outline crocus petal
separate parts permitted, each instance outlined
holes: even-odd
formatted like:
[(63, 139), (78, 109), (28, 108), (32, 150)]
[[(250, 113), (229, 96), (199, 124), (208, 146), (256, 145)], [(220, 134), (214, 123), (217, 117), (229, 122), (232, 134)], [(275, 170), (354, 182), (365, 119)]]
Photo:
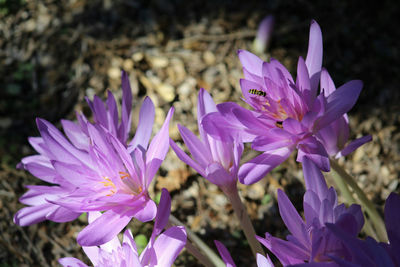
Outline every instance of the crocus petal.
[(315, 138), (314, 137), (310, 137), (306, 139), (305, 139), (298, 144), (298, 151), (297, 160), (298, 162), (302, 162), (305, 157), (307, 157), (317, 165), (320, 170), (327, 172), (330, 170), (329, 156), (328, 155), (325, 149), (321, 143)]
[(257, 267), (274, 267), (274, 265), (271, 260), (268, 254), (267, 253), (267, 258), (264, 256), (258, 253), (257, 254)]
[(225, 246), (220, 242), (216, 240), (214, 240), (214, 242), (217, 248), (220, 255), (221, 255), (222, 259), (226, 265), (226, 267), (236, 267), (236, 265), (233, 260), (229, 252)]
[(19, 201), (24, 204), (34, 206), (48, 203), (47, 199), (56, 199), (60, 196), (66, 193), (65, 189), (58, 186), (47, 186), (33, 185), (29, 185), (25, 187), (29, 189), (22, 197), (20, 197)]
[(312, 91), (316, 93), (317, 91), (322, 63), (323, 53), (323, 46), (321, 29), (316, 21), (312, 20), (310, 28), (309, 43), (307, 55), (305, 63), (306, 63), (310, 78), (311, 78), (311, 87)]
[(304, 247), (309, 247), (309, 237), (306, 230), (304, 222), (289, 199), (286, 195), (282, 190), (278, 189), (278, 200), (279, 210), (281, 217), (288, 229), (292, 234), (294, 236), (299, 240)]
[(185, 229), (183, 226), (175, 226), (177, 227), (172, 227), (168, 229), (157, 238), (154, 244), (154, 249), (156, 256), (157, 266), (171, 266), (185, 245), (186, 243), (187, 237)]
[[(386, 228), (390, 243), (393, 247), (393, 251), (395, 251), (395, 249), (399, 250), (400, 248), (400, 234), (399, 227), (400, 217), (400, 213), (398, 212), (400, 205), (400, 197), (399, 195), (395, 193), (391, 193), (387, 199), (386, 202), (384, 211), (385, 221)], [(395, 254), (397, 259), (400, 264), (400, 257), (396, 252)]]
[(326, 69), (322, 68), (321, 73), (320, 81), (320, 85), (321, 91), (323, 91), (325, 97), (327, 97), (331, 94), (336, 90), (336, 87), (331, 77)]
[(372, 137), (371, 135), (367, 135), (357, 139), (349, 143), (343, 150), (339, 152), (338, 156), (336, 158), (340, 157), (341, 156), (345, 156), (351, 153), (357, 149), (359, 147), (368, 142), (372, 141)]
[(44, 145), (44, 141), (42, 137), (28, 137), (28, 140), (32, 147), (40, 154), (44, 156), (49, 156), (46, 150), (43, 146)]
[(132, 216), (142, 222), (145, 222), (153, 220), (156, 215), (157, 211), (157, 207), (153, 200), (149, 199), (151, 198), (146, 197), (146, 202), (139, 208), (132, 213)]
[(108, 107), (108, 111), (109, 129), (113, 135), (117, 135), (118, 123), (118, 110), (116, 102), (114, 97), (110, 90), (109, 92), (108, 90), (108, 97), (106, 101), (106, 106)]
[(88, 267), (87, 265), (78, 259), (71, 257), (66, 257), (58, 260), (59, 263), (64, 267)]
[(161, 232), (165, 227), (168, 222), (171, 209), (171, 199), (167, 189), (163, 188), (161, 194), (159, 205), (157, 209), (157, 213), (154, 225), (152, 237), (154, 235), (159, 235)]
[(89, 247), (82, 247), (82, 248), (87, 256), (94, 266), (98, 266), (99, 254), (100, 248), (97, 246), (91, 246)]
[(57, 207), (57, 208), (53, 210), (46, 215), (46, 219), (49, 220), (60, 223), (64, 222), (68, 222), (74, 220), (79, 217), (81, 213), (74, 212), (67, 209), (63, 207)]
[(308, 72), (307, 67), (302, 57), (299, 57), (297, 69), (297, 78), (296, 82), (297, 88), (299, 88), (302, 93), (303, 97), (303, 99), (309, 108), (310, 111), (311, 107), (311, 106), (316, 96), (316, 90), (311, 90), (311, 84), (310, 77)]
[(155, 174), (158, 170), (168, 151), (169, 147), (169, 123), (172, 117), (174, 110), (175, 109), (171, 108), (168, 113), (164, 123), (161, 128), (159, 132), (155, 135), (150, 144), (146, 154), (146, 177), (147, 181), (146, 188), (147, 188), (153, 178)]
[(147, 149), (151, 134), (154, 120), (155, 112), (154, 104), (153, 103), (149, 97), (146, 97), (143, 102), (139, 115), (139, 121), (137, 130), (136, 130), (134, 138), (132, 140), (129, 145), (131, 147), (135, 147), (139, 145), (145, 149)]
[(197, 117), (198, 127), (200, 134), (201, 137), (204, 142), (206, 142), (207, 138), (206, 139), (206, 134), (201, 124), (202, 118), (207, 114), (213, 112), (217, 112), (217, 109), (215, 104), (212, 98), (208, 92), (203, 88), (201, 88), (198, 95), (197, 112)]
[(229, 188), (235, 185), (237, 180), (236, 181), (236, 177), (234, 177), (229, 173), (218, 163), (212, 163), (207, 166), (207, 167), (205, 171), (206, 175), (205, 178), (211, 182), (222, 188), (229, 187)]
[(39, 206), (26, 207), (21, 209), (15, 214), (13, 219), (14, 223), (20, 226), (28, 226), (46, 220), (46, 215), (51, 212), (57, 208), (58, 207), (50, 203), (46, 203), (48, 204), (37, 205)]
[(75, 164), (79, 164), (83, 161), (89, 161), (87, 154), (71, 145), (58, 129), (45, 120), (37, 118), (36, 123), (37, 121), (37, 126), (45, 143), (46, 143), (47, 147), (54, 158), (61, 161)]
[(63, 129), (65, 133), (73, 145), (79, 149), (88, 150), (88, 148), (90, 141), (88, 137), (81, 129), (77, 124), (71, 121), (67, 120), (61, 120), (61, 123), (63, 127)]
[(251, 73), (256, 75), (258, 76), (262, 76), (262, 66), (263, 62), (260, 58), (253, 54), (245, 50), (238, 50), (237, 53), (243, 67), (244, 68)]
[(170, 145), (180, 160), (187, 164), (193, 168), (201, 175), (204, 177), (205, 175), (205, 171), (203, 167), (201, 166), (186, 154), (171, 138), (170, 141)]
[(353, 107), (357, 100), (362, 88), (362, 82), (359, 80), (354, 80), (348, 82), (337, 89), (330, 95), (328, 96), (327, 101), (327, 105), (324, 116), (317, 121), (315, 126), (315, 130), (321, 129), (327, 126), (342, 116), (346, 113)]
[(252, 184), (260, 180), (269, 172), (288, 158), (292, 151), (292, 149), (288, 147), (284, 147), (276, 150), (266, 152), (256, 157), (245, 163), (240, 167), (238, 175), (240, 182), (247, 185)]
[(131, 120), (132, 98), (132, 93), (129, 81), (129, 77), (127, 73), (124, 71), (122, 71), (121, 78), (121, 84), (123, 92), (122, 102), (121, 113), (121, 122), (119, 126), (118, 133), (118, 139), (122, 141), (121, 142), (125, 143), (128, 137), (131, 125)]
[[(273, 237), (268, 233), (266, 233), (266, 238), (262, 238), (256, 235), (257, 240), (271, 251), (279, 260), (284, 266), (298, 264), (303, 262), (308, 259), (307, 253), (299, 247), (295, 245), (290, 242), (286, 241)], [(303, 258), (305, 260), (299, 260)]]
[(54, 169), (50, 162), (47, 158), (40, 155), (32, 155), (34, 156), (30, 156), (23, 158), (21, 162), (24, 169), (28, 170), (31, 174), (40, 179), (47, 182), (51, 183), (55, 183), (55, 178), (58, 174), (57, 173)]
[(185, 127), (179, 124), (178, 123), (178, 128), (182, 138), (185, 144), (186, 145), (195, 161), (197, 161), (203, 168), (208, 165), (208, 163), (212, 161), (212, 157), (209, 150), (202, 141), (197, 138), (192, 132)]
[(102, 125), (107, 129), (109, 128), (108, 126), (107, 113), (102, 100), (96, 95), (95, 95), (93, 100), (93, 104), (91, 106), (94, 117), (96, 122)]
[(103, 244), (109, 241), (113, 238), (128, 224), (132, 217), (122, 210), (124, 207), (119, 209), (113, 210), (109, 210), (104, 213), (97, 219), (84, 228), (78, 235), (77, 239), (78, 243), (82, 246), (95, 246)]
[(258, 27), (256, 39), (255, 37), (253, 44), (253, 48), (255, 52), (260, 54), (264, 52), (268, 46), (271, 36), (273, 28), (274, 22), (274, 16), (270, 15), (264, 18), (260, 23)]
[(310, 190), (317, 194), (320, 200), (322, 200), (326, 197), (328, 192), (328, 188), (324, 177), (320, 169), (306, 156), (305, 156), (302, 161), (303, 172), (304, 174), (304, 178), (307, 190)]

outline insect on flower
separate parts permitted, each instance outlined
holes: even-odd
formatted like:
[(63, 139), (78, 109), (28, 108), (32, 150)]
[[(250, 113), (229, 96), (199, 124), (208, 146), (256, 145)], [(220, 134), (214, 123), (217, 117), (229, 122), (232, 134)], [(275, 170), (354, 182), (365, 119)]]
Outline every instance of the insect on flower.
[(263, 96), (264, 97), (266, 96), (266, 92), (265, 92), (261, 90), (253, 89), (249, 89), (249, 90), (248, 92), (253, 95)]

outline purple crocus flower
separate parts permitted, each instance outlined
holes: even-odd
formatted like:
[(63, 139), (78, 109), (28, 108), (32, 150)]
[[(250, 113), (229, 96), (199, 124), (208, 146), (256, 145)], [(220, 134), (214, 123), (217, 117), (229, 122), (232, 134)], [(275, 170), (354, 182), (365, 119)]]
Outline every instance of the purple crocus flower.
[[(170, 213), (171, 205), (171, 200), (167, 190), (163, 189), (155, 220), (153, 231), (149, 242), (142, 253), (139, 255), (134, 239), (130, 230), (126, 230), (123, 237), (122, 246), (117, 236), (107, 243), (100, 246), (82, 247), (94, 266), (103, 267), (132, 266), (138, 267), (143, 266), (149, 267), (156, 266), (171, 266), (185, 245), (187, 237), (186, 232), (183, 226), (174, 226), (161, 233), (167, 224)], [(59, 263), (65, 267), (87, 267), (87, 265), (75, 258), (68, 257), (60, 259)], [(89, 212), (89, 222), (94, 220), (101, 215), (100, 212)]]
[(364, 240), (357, 239), (356, 237), (350, 235), (335, 225), (331, 224), (327, 224), (327, 226), (343, 243), (349, 252), (350, 254), (350, 258), (345, 259), (338, 257), (331, 257), (341, 266), (350, 266), (354, 267), (359, 266), (400, 266), (400, 232), (399, 228), (400, 216), (400, 196), (395, 193), (391, 193), (386, 201), (384, 213), (385, 217), (385, 224), (389, 240), (389, 243), (379, 243), (369, 236)]
[[(233, 260), (229, 252), (225, 246), (220, 242), (216, 240), (214, 240), (214, 242), (223, 261), (226, 265), (226, 267), (236, 267), (236, 265)], [(257, 266), (260, 267), (274, 267), (274, 265), (271, 260), (268, 254), (267, 253), (267, 257), (257, 253)]]
[(278, 203), (281, 216), (291, 234), (287, 236), (287, 241), (274, 237), (267, 233), (265, 238), (258, 237), (258, 240), (273, 253), (274, 253), (284, 266), (305, 263), (318, 262), (322, 262), (326, 265), (335, 265), (331, 257), (332, 255), (346, 259), (349, 255), (346, 248), (340, 239), (335, 236), (325, 225), (329, 223), (333, 224), (347, 233), (351, 236), (356, 237), (363, 225), (364, 221), (362, 212), (360, 206), (356, 205), (352, 205), (347, 209), (344, 204), (338, 205), (336, 193), (332, 187), (328, 189), (322, 173), (312, 161), (305, 157), (303, 163), (305, 181), (307, 190), (303, 201), (305, 222), (300, 216), (284, 192), (278, 189)]
[(178, 125), (180, 133), (185, 143), (192, 155), (193, 159), (183, 152), (176, 143), (170, 140), (170, 145), (180, 159), (187, 164), (195, 169), (201, 175), (211, 182), (215, 184), (226, 192), (231, 192), (237, 189), (237, 174), (239, 167), (240, 158), (243, 151), (243, 144), (238, 142), (222, 141), (206, 133), (203, 128), (201, 122), (202, 118), (207, 114), (217, 111), (216, 106), (208, 92), (202, 88), (199, 92), (197, 110), (198, 124), (201, 140), (198, 139), (193, 133), (183, 126)]
[[(310, 38), (307, 56), (305, 61), (300, 57), (298, 63), (296, 83), (285, 67), (275, 59), (265, 62), (253, 54), (247, 51), (239, 50), (238, 55), (242, 64), (245, 78), (240, 81), (245, 101), (251, 106), (253, 110), (248, 110), (232, 102), (222, 103), (217, 106), (218, 111), (205, 116), (203, 120), (203, 126), (208, 133), (219, 138), (227, 136), (231, 139), (246, 142), (252, 142), (252, 149), (264, 152), (241, 166), (239, 172), (239, 180), (245, 184), (251, 184), (261, 179), (271, 170), (288, 158), (292, 151), (297, 148), (298, 152), (297, 160), (301, 162), (305, 156), (312, 160), (322, 171), (330, 171), (329, 156), (323, 144), (318, 138), (317, 133), (341, 117), (353, 107), (361, 91), (362, 81), (351, 81), (343, 85), (326, 97), (324, 93), (317, 95), (321, 72), (322, 60), (322, 35), (319, 25), (313, 20), (310, 29)], [(222, 130), (226, 134), (219, 134)]]
[(260, 54), (266, 51), (270, 41), (273, 29), (275, 18), (274, 20), (274, 16), (270, 15), (263, 18), (258, 27), (256, 38), (254, 40), (253, 45), (253, 49), (256, 53)]
[(63, 129), (69, 140), (52, 124), (42, 119), (37, 119), (37, 124), (41, 137), (29, 138), (31, 144), (39, 154), (22, 159), (20, 166), (24, 168), (41, 180), (52, 184), (51, 186), (37, 185), (28, 186), (29, 191), (20, 198), (21, 202), (29, 206), (18, 211), (14, 217), (14, 222), (22, 227), (47, 220), (58, 222), (66, 222), (76, 219), (82, 212), (99, 211), (105, 211), (102, 215), (86, 227), (78, 236), (78, 241), (81, 245), (88, 246), (104, 244), (117, 235), (128, 223), (134, 217), (141, 221), (148, 221), (153, 219), (156, 213), (156, 205), (148, 195), (147, 189), (165, 156), (169, 148), (168, 139), (168, 129), (173, 110), (169, 111), (165, 122), (160, 131), (148, 146), (154, 119), (154, 107), (149, 97), (145, 99), (141, 108), (138, 128), (132, 141), (127, 146), (126, 141), (130, 125), (131, 93), (127, 74), (122, 75), (123, 93), (122, 118), (121, 123), (117, 128), (118, 116), (115, 101), (111, 93), (107, 101), (107, 109), (97, 97), (91, 104), (96, 121), (93, 125), (83, 115), (77, 114), (79, 124), (67, 120), (62, 121)]
[[(346, 145), (349, 138), (349, 122), (347, 114), (344, 115), (329, 125), (319, 131), (316, 135), (323, 145), (329, 156), (337, 158), (348, 155), (362, 145), (372, 140), (372, 137), (370, 135), (364, 136), (353, 141)], [(334, 83), (332, 79), (327, 70), (323, 69), (322, 68), (320, 81), (321, 87), (326, 98), (330, 95), (335, 92), (336, 88)]]

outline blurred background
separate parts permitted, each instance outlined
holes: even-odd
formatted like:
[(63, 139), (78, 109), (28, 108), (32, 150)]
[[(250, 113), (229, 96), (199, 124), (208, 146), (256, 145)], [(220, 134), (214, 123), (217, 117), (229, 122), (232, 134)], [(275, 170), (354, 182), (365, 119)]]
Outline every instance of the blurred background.
[[(90, 115), (83, 97), (97, 94), (104, 98), (107, 90), (111, 90), (120, 100), (120, 73), (122, 68), (129, 73), (134, 99), (133, 129), (136, 129), (138, 111), (144, 96), (149, 95), (157, 106), (154, 130), (159, 129), (169, 108), (173, 105), (176, 110), (170, 132), (172, 139), (181, 141), (175, 124), (180, 123), (192, 130), (197, 130), (196, 113), (197, 93), (201, 86), (212, 94), (216, 103), (227, 101), (242, 101), (239, 80), (242, 76), (241, 66), (236, 54), (237, 49), (251, 50), (259, 23), (267, 15), (275, 16), (275, 25), (267, 51), (259, 56), (266, 60), (271, 57), (280, 60), (294, 75), (299, 55), (306, 57), (310, 20), (315, 19), (321, 27), (324, 41), (324, 67), (328, 69), (337, 87), (352, 79), (363, 79), (364, 87), (357, 105), (350, 113), (353, 138), (368, 134), (373, 135), (373, 141), (341, 161), (382, 212), (385, 197), (392, 191), (399, 191), (398, 179), (400, 172), (400, 75), (399, 24), (394, 21), (400, 10), (398, 1), (306, 1), (302, 0), (240, 1), (215, 0), (211, 1), (157, 0), (142, 1), (130, 0), (76, 0), (54, 1), (0, 0), (0, 266), (57, 266), (57, 258), (72, 256), (88, 261), (76, 242), (76, 236), (86, 223), (84, 216), (75, 222), (60, 224), (46, 222), (23, 228), (13, 225), (12, 217), (17, 210), (23, 207), (17, 200), (26, 190), (25, 185), (42, 183), (26, 172), (14, 168), (21, 158), (35, 153), (26, 140), (28, 136), (38, 136), (34, 118), (43, 117), (58, 126), (61, 118), (73, 119), (76, 109)], [(239, 266), (253, 266), (251, 253), (239, 228), (230, 205), (218, 189), (182, 163), (170, 152), (154, 184), (154, 195), (166, 186), (173, 198), (173, 214), (186, 223), (212, 247), (214, 238), (222, 241), (228, 248)], [(284, 188), (301, 212), (304, 191), (301, 168), (292, 157), (257, 184), (240, 188), (259, 236), (267, 232), (284, 238), (288, 233), (279, 217), (275, 197), (277, 188)], [(134, 234), (149, 235), (152, 225), (132, 222), (131, 227)], [(176, 261), (176, 266), (198, 266), (190, 256), (184, 252)]]

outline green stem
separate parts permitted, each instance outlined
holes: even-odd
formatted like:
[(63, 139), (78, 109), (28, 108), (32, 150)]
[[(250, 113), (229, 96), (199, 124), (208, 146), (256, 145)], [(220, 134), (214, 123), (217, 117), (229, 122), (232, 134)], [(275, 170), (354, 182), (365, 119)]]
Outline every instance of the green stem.
[[(190, 240), (197, 245), (200, 250), (204, 253), (208, 260), (206, 262), (202, 263), (206, 266), (210, 266), (209, 264), (213, 265), (217, 267), (225, 267), (225, 264), (217, 254), (206, 244), (192, 231), (185, 226), (187, 235)], [(174, 225), (180, 225), (184, 226), (185, 225), (176, 218), (176, 217), (171, 214), (169, 218), (170, 223)], [(198, 252), (199, 253), (195, 252), (197, 254), (191, 254), (194, 256), (200, 261), (204, 260), (204, 257), (198, 258), (199, 257), (195, 256), (202, 253), (198, 251)], [(188, 249), (188, 247), (186, 247), (190, 253), (191, 253), (190, 248), (191, 249), (193, 248), (191, 247)]]
[(256, 238), (256, 234), (250, 219), (247, 212), (246, 208), (242, 202), (238, 193), (238, 189), (234, 190), (230, 190), (229, 192), (224, 192), (232, 205), (238, 219), (248, 241), (252, 251), (255, 257), (257, 258), (257, 253), (262, 254), (260, 255), (265, 255), (263, 250), (260, 244)]
[[(334, 172), (331, 172), (331, 176), (340, 192), (343, 197), (348, 205), (355, 203), (357, 203), (354, 197), (353, 198), (353, 194), (349, 189), (347, 185), (344, 181), (338, 174), (336, 171), (332, 171)], [(365, 216), (363, 212), (364, 218), (364, 224), (363, 229), (366, 234), (374, 238), (375, 239), (377, 239), (377, 236), (373, 228), (370, 223)]]
[(387, 243), (388, 239), (387, 236), (384, 222), (379, 214), (376, 209), (374, 205), (367, 197), (361, 188), (357, 184), (353, 177), (346, 172), (336, 161), (332, 160), (330, 162), (332, 167), (339, 176), (343, 179), (345, 183), (351, 187), (356, 194), (360, 202), (365, 209), (375, 229), (379, 241)]

